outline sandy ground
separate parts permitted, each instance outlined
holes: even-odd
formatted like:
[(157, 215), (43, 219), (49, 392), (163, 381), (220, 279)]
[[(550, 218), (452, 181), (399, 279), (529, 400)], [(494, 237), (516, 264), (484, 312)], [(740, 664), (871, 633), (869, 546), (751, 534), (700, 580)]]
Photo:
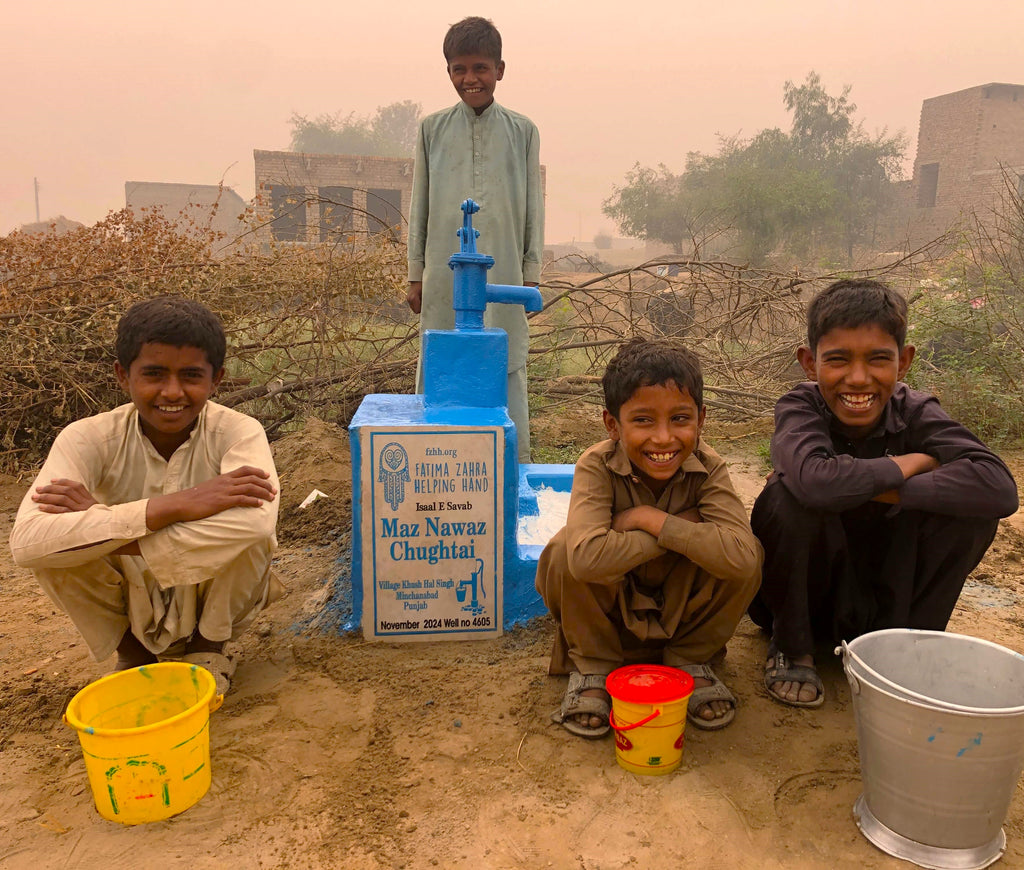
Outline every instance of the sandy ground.
[[(0, 546), (0, 656), (6, 664), (0, 687), (0, 868), (351, 868), (556, 868), (570, 870), (673, 867), (689, 861), (706, 868), (892, 868), (908, 866), (881, 853), (860, 835), (850, 813), (861, 786), (850, 691), (838, 661), (829, 655), (820, 663), (828, 700), (818, 711), (799, 711), (770, 702), (760, 685), (765, 638), (746, 620), (740, 626), (721, 674), (741, 700), (736, 723), (720, 733), (687, 728), (683, 765), (673, 776), (647, 777), (627, 773), (615, 763), (613, 741), (582, 741), (548, 722), (565, 682), (545, 675), (552, 626), (544, 619), (492, 641), (403, 645), (371, 643), (332, 630), (337, 614), (326, 608), (349, 536), (348, 439), (342, 430), (313, 421), (308, 430), (274, 445), (284, 490), (277, 567), (290, 589), (240, 642), (242, 661), (226, 703), (211, 719), (213, 785), (198, 805), (168, 821), (127, 828), (104, 820), (95, 813), (76, 736), (60, 720), (67, 703), (80, 687), (111, 670), (111, 662), (93, 663), (72, 627)], [(1004, 522), (995, 543), (961, 600), (951, 628), (1024, 650), (1021, 515)], [(733, 479), (749, 505), (761, 486), (761, 473), (751, 443), (724, 436), (710, 439), (733, 463)], [(1024, 799), (1019, 786), (1005, 825), (1009, 845), (1002, 866), (1024, 867)], [(0, 536), (5, 540), (29, 479), (0, 478)], [(300, 513), (295, 506), (314, 487), (331, 494)]]

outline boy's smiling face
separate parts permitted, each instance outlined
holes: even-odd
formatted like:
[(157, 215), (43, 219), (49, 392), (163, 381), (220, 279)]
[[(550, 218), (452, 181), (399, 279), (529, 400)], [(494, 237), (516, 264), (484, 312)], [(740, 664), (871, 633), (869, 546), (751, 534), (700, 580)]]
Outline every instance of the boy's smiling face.
[(187, 440), (201, 411), (223, 377), (224, 369), (214, 372), (204, 349), (188, 345), (180, 347), (156, 342), (143, 343), (137, 356), (126, 371), (120, 363), (114, 363), (119, 385), (127, 392), (138, 411), (143, 432), (165, 459)]
[(904, 378), (913, 360), (915, 349), (909, 345), (900, 350), (894, 337), (877, 324), (869, 323), (857, 327), (832, 329), (820, 338), (815, 352), (804, 346), (798, 350), (798, 359), (808, 378), (817, 382), (820, 391), (828, 406), (850, 436), (859, 437), (868, 435), (878, 423), (897, 383)]
[(505, 63), (484, 55), (464, 55), (453, 57), (448, 63), (447, 68), (451, 81), (461, 100), (479, 114), (493, 102), (493, 95), (497, 82), (503, 78)]
[(657, 496), (696, 447), (705, 418), (705, 409), (698, 406), (686, 387), (681, 389), (672, 381), (665, 384), (639, 387), (621, 407), (617, 417), (604, 410), (604, 423), (611, 438), (621, 442), (633, 467), (641, 478)]

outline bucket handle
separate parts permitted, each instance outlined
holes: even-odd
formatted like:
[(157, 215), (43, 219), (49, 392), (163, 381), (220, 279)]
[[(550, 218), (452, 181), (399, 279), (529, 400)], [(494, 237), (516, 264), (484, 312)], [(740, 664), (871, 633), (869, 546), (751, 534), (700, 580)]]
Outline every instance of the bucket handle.
[(613, 730), (622, 732), (635, 729), (651, 721), (662, 713), (661, 709), (655, 708), (653, 712), (645, 718), (635, 723), (628, 725), (617, 725), (614, 720), (614, 714), (612, 710), (609, 711), (609, 724)]
[(846, 677), (851, 688), (852, 693), (856, 695), (860, 693), (860, 685), (858, 679), (849, 663), (851, 655), (847, 642), (843, 640), (840, 645), (834, 649), (834, 654), (842, 657)]

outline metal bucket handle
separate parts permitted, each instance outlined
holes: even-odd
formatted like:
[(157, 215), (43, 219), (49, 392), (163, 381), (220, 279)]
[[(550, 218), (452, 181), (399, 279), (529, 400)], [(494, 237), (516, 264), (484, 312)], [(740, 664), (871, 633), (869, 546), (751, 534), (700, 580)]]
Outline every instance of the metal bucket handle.
[(854, 655), (849, 649), (847, 643), (844, 639), (835, 649), (833, 654), (842, 656), (844, 668), (844, 672), (850, 685), (852, 693), (857, 696), (860, 692), (860, 683), (849, 664), (849, 658)]
[[(931, 709), (943, 710), (948, 712), (974, 716), (978, 715), (999, 716), (1024, 712), (1024, 705), (1004, 708), (981, 708), (958, 704), (927, 696), (902, 686), (890, 680), (872, 668), (850, 648), (844, 639), (834, 652), (843, 656), (844, 670), (855, 694), (860, 692), (859, 682), (853, 672), (850, 664), (851, 660), (865, 672), (866, 676), (880, 683), (876, 688), (892, 693), (909, 703)], [(994, 647), (1000, 646), (989, 641), (964, 635), (954, 635), (950, 633), (920, 630), (909, 630), (921, 635), (935, 636), (946, 635), (966, 638), (974, 642)], [(1006, 652), (1005, 648), (998, 647)]]

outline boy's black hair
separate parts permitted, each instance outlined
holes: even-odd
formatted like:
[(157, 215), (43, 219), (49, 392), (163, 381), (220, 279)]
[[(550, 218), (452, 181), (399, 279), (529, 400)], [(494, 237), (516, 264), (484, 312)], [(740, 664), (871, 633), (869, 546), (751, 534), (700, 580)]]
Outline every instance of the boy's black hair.
[(812, 352), (816, 352), (817, 344), (824, 335), (835, 329), (851, 329), (866, 325), (877, 325), (896, 340), (899, 351), (903, 349), (906, 337), (908, 317), (908, 307), (904, 296), (882, 282), (870, 279), (844, 279), (835, 282), (827, 287), (812, 300), (807, 313), (807, 341)]
[(160, 343), (178, 347), (196, 347), (204, 351), (215, 375), (222, 368), (226, 352), (226, 337), (220, 318), (204, 305), (180, 296), (165, 295), (138, 302), (127, 310), (118, 323), (115, 348), (118, 362), (127, 371), (145, 343)]
[(635, 338), (620, 346), (616, 355), (609, 363), (602, 380), (606, 408), (617, 420), (623, 403), (629, 400), (638, 389), (645, 386), (664, 385), (672, 381), (677, 388), (687, 390), (699, 409), (703, 406), (703, 379), (700, 361), (695, 354), (683, 346), (668, 340)]
[(463, 19), (450, 27), (443, 41), (443, 51), (446, 62), (450, 62), (453, 58), (468, 55), (481, 55), (493, 59), (497, 65), (502, 59), (502, 40), (499, 32), (490, 20), (475, 15)]

